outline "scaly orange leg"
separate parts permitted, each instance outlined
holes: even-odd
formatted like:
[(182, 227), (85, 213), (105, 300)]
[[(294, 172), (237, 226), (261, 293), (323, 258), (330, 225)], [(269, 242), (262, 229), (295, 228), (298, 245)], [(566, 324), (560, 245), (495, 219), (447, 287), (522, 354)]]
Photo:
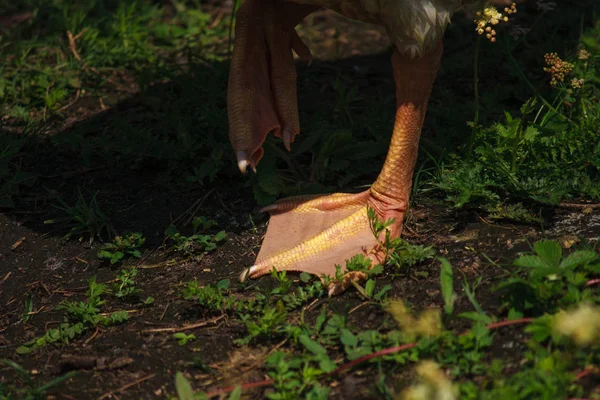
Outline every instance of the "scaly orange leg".
[[(388, 228), (392, 237), (399, 237), (404, 216), (407, 210), (414, 168), (417, 156), (419, 139), (432, 85), (436, 75), (442, 51), (442, 42), (418, 60), (408, 60), (395, 49), (392, 57), (397, 99), (397, 110), (393, 134), (388, 154), (380, 175), (369, 190), (356, 194), (341, 193), (321, 196), (302, 196), (284, 199), (264, 209), (272, 214), (267, 232), (255, 264), (242, 273), (241, 279), (254, 278), (267, 274), (274, 268), (280, 271), (302, 271), (317, 275), (335, 275), (335, 264), (345, 265), (345, 261), (360, 252), (376, 263), (382, 262), (385, 255), (371, 229), (367, 212), (369, 208), (374, 209), (380, 220), (396, 219)], [(257, 47), (256, 40), (266, 36), (255, 26), (251, 32), (238, 13), (238, 32), (247, 36), (236, 39), (237, 55), (246, 62), (245, 67), (254, 72), (250, 75), (232, 76), (238, 69), (232, 65), (229, 93), (230, 136), (241, 167), (240, 152), (250, 157), (242, 160), (253, 168), (263, 154), (260, 145), (271, 128), (283, 138), (287, 148), (290, 142), (287, 132), (291, 132), (292, 138), (298, 133), (296, 100), (290, 98), (295, 92), (295, 75), (290, 79), (293, 60), (289, 59), (284, 63), (273, 62), (273, 49), (283, 46), (266, 44), (267, 49)], [(277, 11), (277, 4), (257, 0), (248, 0), (252, 11), (263, 17)], [(338, 293), (347, 287), (351, 280), (365, 278), (364, 273), (346, 273), (343, 281), (330, 287), (330, 294)], [(283, 36), (290, 56), (293, 40)], [(268, 74), (260, 75), (261, 68), (265, 68), (265, 52), (267, 61)], [(251, 43), (255, 48), (251, 53), (244, 47)], [(245, 95), (241, 98), (233, 95), (244, 92), (240, 87), (245, 88)], [(263, 19), (270, 29), (274, 29), (271, 22)], [(235, 119), (243, 118), (245, 125)], [(293, 79), (294, 89), (289, 85)], [(288, 89), (280, 90), (283, 84)], [(282, 76), (289, 77), (281, 81)], [(242, 86), (240, 80), (246, 81)]]

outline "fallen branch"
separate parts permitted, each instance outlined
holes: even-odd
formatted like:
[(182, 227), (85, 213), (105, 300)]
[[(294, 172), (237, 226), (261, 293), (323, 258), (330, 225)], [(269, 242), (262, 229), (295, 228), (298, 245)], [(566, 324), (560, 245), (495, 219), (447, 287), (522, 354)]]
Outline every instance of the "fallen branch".
[(177, 327), (157, 328), (153, 329), (143, 330), (142, 333), (147, 333), (170, 332), (176, 332), (193, 329), (205, 326), (212, 323), (213, 324), (217, 322), (225, 317), (225, 314), (215, 318), (211, 320), (201, 322), (189, 325), (185, 325), (181, 327)]
[(596, 209), (600, 208), (600, 203), (561, 203), (557, 206), (564, 208), (571, 209), (584, 209), (588, 208), (592, 209)]

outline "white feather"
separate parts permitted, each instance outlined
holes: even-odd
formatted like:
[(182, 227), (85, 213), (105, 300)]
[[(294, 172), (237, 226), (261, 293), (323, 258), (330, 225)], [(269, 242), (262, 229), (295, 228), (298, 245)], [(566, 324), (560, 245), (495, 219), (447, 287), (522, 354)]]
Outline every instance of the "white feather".
[(466, 0), (285, 0), (301, 3), (318, 5), (332, 9), (350, 18), (356, 19), (367, 22), (377, 23), (385, 26), (392, 42), (400, 52), (409, 58), (416, 58), (421, 56), (429, 50), (441, 39), (453, 13)]

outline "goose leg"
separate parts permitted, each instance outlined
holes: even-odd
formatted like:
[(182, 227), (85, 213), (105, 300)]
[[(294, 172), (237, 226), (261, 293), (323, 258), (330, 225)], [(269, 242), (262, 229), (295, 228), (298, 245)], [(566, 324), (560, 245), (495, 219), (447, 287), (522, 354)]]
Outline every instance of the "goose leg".
[(255, 169), (263, 154), (262, 145), (268, 133), (272, 131), (274, 135), (283, 139), (285, 146), (289, 149), (295, 137), (300, 132), (297, 106), (296, 83), (296, 73), (292, 50), (301, 58), (307, 61), (311, 61), (311, 55), (309, 50), (296, 33), (294, 27), (307, 15), (319, 7), (289, 3), (277, 0), (246, 0), (237, 13), (235, 33), (235, 45), (231, 62), (228, 87), (228, 103), (229, 137), (237, 157), (239, 169), (244, 173), (248, 167)]
[[(321, 196), (303, 196), (284, 199), (266, 208), (271, 217), (265, 238), (255, 264), (242, 273), (241, 279), (254, 278), (267, 274), (272, 270), (306, 272), (320, 276), (335, 276), (335, 264), (344, 266), (346, 260), (357, 254), (363, 254), (375, 263), (383, 262), (384, 254), (372, 232), (368, 216), (368, 209), (373, 209), (380, 220), (395, 219), (394, 223), (387, 228), (392, 237), (399, 237), (408, 204), (420, 135), (429, 97), (442, 53), (442, 41), (432, 50), (417, 60), (407, 59), (395, 49), (392, 58), (396, 88), (397, 108), (393, 133), (387, 157), (378, 178), (369, 190), (356, 194), (341, 193)], [(290, 47), (300, 54), (309, 54), (289, 25), (274, 25), (269, 16), (278, 10), (274, 3), (247, 0), (248, 8), (239, 13), (236, 35), (246, 35), (237, 38), (230, 78), (229, 97), (230, 138), (237, 153), (240, 168), (254, 167), (262, 155), (261, 145), (268, 130), (274, 130), (276, 136), (282, 137), (287, 148), (299, 130), (295, 94), (295, 73)], [(332, 284), (328, 293), (333, 294), (343, 291), (351, 280), (365, 278), (363, 272), (348, 272), (342, 281)], [(248, 18), (267, 24), (267, 28), (249, 24)], [(269, 39), (271, 30), (277, 30), (279, 39)], [(273, 8), (264, 8), (264, 4), (271, 4)]]

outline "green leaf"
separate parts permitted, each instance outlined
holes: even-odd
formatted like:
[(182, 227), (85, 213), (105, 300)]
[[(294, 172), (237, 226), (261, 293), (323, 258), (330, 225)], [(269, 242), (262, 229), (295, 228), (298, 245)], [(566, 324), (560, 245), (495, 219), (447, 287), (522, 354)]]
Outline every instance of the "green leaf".
[(321, 311), (315, 322), (314, 328), (315, 332), (319, 332), (323, 326), (326, 320), (327, 316), (327, 309), (325, 306), (321, 308)]
[(194, 400), (194, 395), (193, 390), (189, 382), (181, 372), (177, 372), (175, 379), (175, 385), (177, 394), (179, 400)]
[(300, 280), (304, 283), (308, 283), (312, 278), (311, 274), (304, 272), (302, 272), (299, 277), (300, 277)]
[(514, 263), (515, 266), (527, 268), (548, 268), (549, 266), (543, 259), (535, 255), (523, 255), (518, 258)]
[(369, 276), (379, 275), (383, 273), (384, 268), (383, 265), (379, 264), (372, 266), (374, 267), (369, 270)]
[(131, 256), (135, 257), (136, 258), (141, 258), (142, 252), (138, 250), (133, 250), (135, 251), (130, 252)]
[(227, 237), (227, 235), (225, 231), (219, 231), (218, 233), (214, 235), (214, 240), (215, 242), (219, 242), (223, 240)]
[(114, 253), (110, 259), (111, 264), (114, 264), (118, 262), (124, 257), (124, 253), (120, 251), (118, 251)]
[(523, 317), (523, 313), (518, 311), (513, 308), (512, 307), (509, 311), (507, 318), (509, 320), (515, 320), (520, 319)]
[(560, 264), (560, 268), (574, 269), (575, 268), (585, 264), (588, 264), (595, 261), (599, 257), (597, 253), (587, 250), (581, 250), (573, 253), (566, 257)]
[(386, 294), (386, 293), (392, 289), (392, 286), (388, 284), (387, 284), (377, 293), (374, 295), (374, 299), (380, 301), (378, 300), (382, 300)]
[(592, 265), (593, 264), (586, 265), (586, 270), (596, 274), (600, 274), (600, 263), (597, 263)]
[(562, 256), (562, 249), (560, 245), (557, 241), (549, 240), (539, 241), (534, 244), (534, 248), (539, 257), (543, 259), (549, 266), (554, 267), (558, 267), (560, 263)]
[(320, 357), (319, 355), (319, 366), (322, 371), (326, 373), (332, 372), (332, 371), (336, 369), (336, 365), (329, 357), (325, 355), (321, 355)]
[(486, 324), (490, 324), (493, 320), (488, 316), (486, 314), (473, 311), (469, 311), (471, 312), (465, 312), (461, 313), (457, 316)]
[(299, 338), (300, 342), (304, 345), (307, 350), (316, 355), (326, 355), (327, 353), (326, 349), (318, 343), (309, 338), (307, 335), (300, 335)]
[(441, 262), (440, 277), (440, 281), (442, 294), (444, 301), (444, 310), (446, 314), (451, 315), (454, 309), (454, 303), (457, 298), (457, 296), (453, 289), (453, 274), (452, 267), (449, 261), (445, 257), (440, 257), (439, 260)]
[(32, 348), (25, 346), (20, 346), (16, 349), (16, 353), (22, 355), (28, 354), (32, 352)]
[(239, 400), (241, 397), (242, 392), (242, 388), (241, 385), (237, 385), (233, 391), (231, 393), (229, 397), (229, 400)]
[(221, 290), (225, 290), (229, 288), (230, 284), (230, 280), (228, 279), (222, 279), (224, 280), (220, 280), (217, 284), (217, 288)]
[(169, 236), (172, 237), (178, 233), (177, 227), (173, 224), (171, 224), (165, 229), (164, 234), (165, 236)]
[(372, 297), (375, 287), (375, 280), (370, 279), (366, 282), (365, 286), (365, 290), (366, 294), (370, 297)]
[(351, 332), (347, 329), (343, 328), (341, 331), (340, 341), (346, 346), (353, 347), (357, 346), (358, 342), (358, 340), (356, 336)]

